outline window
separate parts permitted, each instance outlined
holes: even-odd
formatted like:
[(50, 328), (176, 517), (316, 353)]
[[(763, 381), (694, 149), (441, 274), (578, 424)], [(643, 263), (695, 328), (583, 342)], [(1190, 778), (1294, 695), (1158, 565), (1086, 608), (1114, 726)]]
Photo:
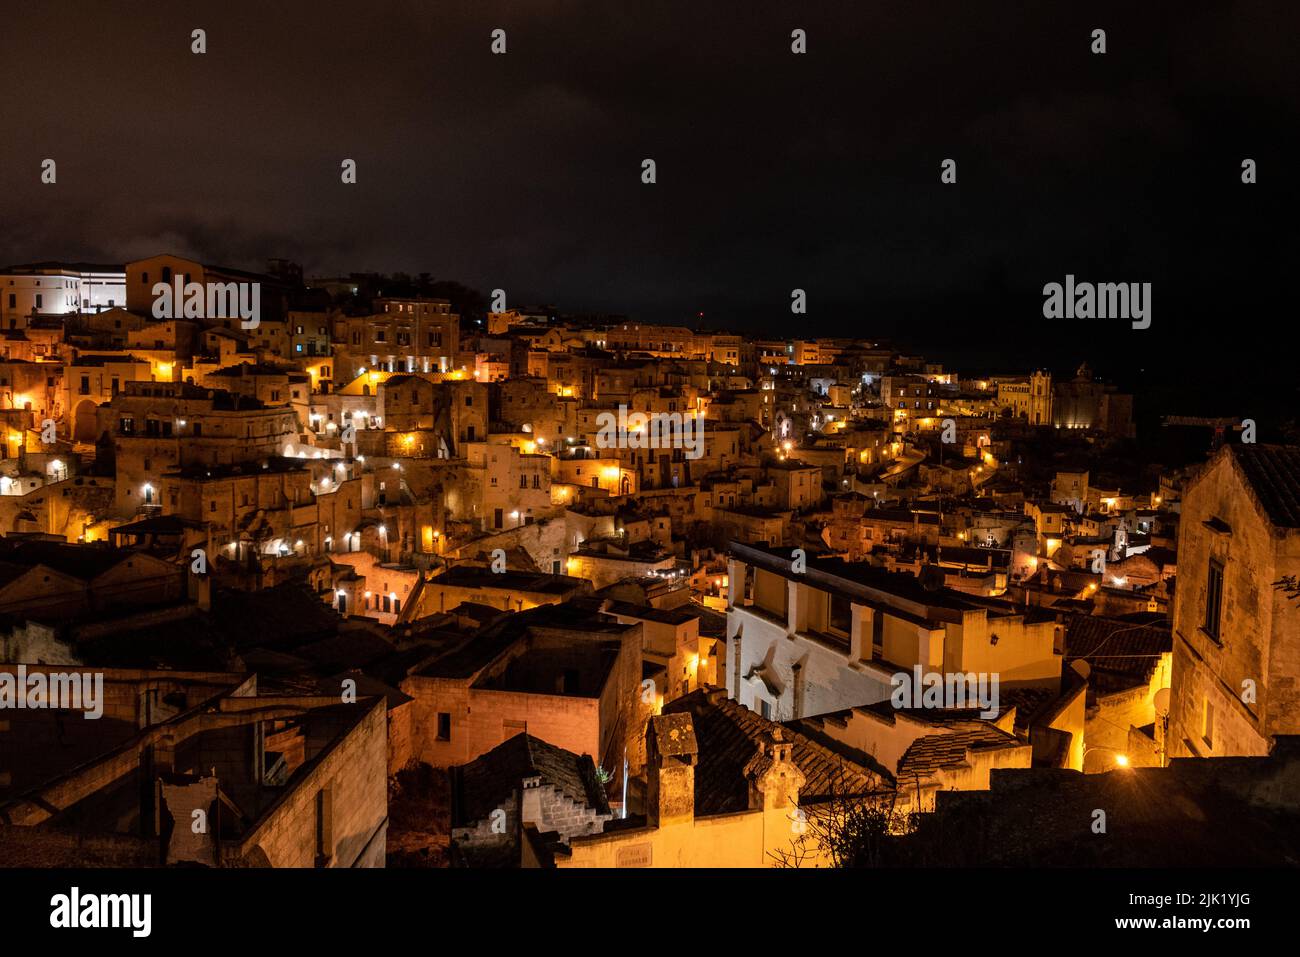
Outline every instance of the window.
[(1223, 565), (1219, 562), (1212, 559), (1209, 564), (1206, 587), (1205, 610), (1203, 629), (1207, 635), (1217, 642), (1221, 641), (1220, 626), (1223, 580)]
[(1202, 735), (1204, 743), (1209, 749), (1213, 750), (1213, 738), (1215, 710), (1213, 705), (1208, 698), (1204, 700), (1203, 723), (1203, 730)]
[(527, 475), (520, 475), (520, 488), (525, 490), (528, 486), (528, 479)]
[(829, 625), (832, 630), (848, 634), (851, 628), (852, 618), (851, 604), (848, 599), (836, 594), (831, 594), (829, 604)]
[(772, 716), (772, 708), (771, 703), (764, 699), (759, 698), (757, 703), (759, 704), (760, 712), (762, 717), (767, 720), (771, 720)]
[(436, 740), (441, 741), (451, 741), (451, 713), (439, 712), (437, 715), (437, 725)]
[(327, 866), (333, 855), (333, 836), (332, 832), (333, 816), (333, 796), (331, 788), (324, 788), (317, 792), (316, 809), (316, 866)]

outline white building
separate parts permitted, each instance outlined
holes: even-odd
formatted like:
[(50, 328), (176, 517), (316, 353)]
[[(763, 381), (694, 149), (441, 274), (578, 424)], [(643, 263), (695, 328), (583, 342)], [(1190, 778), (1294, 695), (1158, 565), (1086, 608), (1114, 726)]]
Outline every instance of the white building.
[(1002, 600), (976, 597), (944, 588), (928, 588), (913, 575), (835, 559), (806, 559), (804, 571), (797, 571), (790, 550), (731, 543), (729, 560), (727, 689), (731, 698), (773, 720), (784, 721), (876, 703), (891, 697), (894, 675), (921, 667), (924, 673), (996, 675), (1002, 689), (1028, 688), (1059, 689), (1063, 630), (1053, 615), (1036, 608), (1020, 608)]
[(34, 315), (47, 316), (97, 312), (126, 305), (126, 284), (124, 268), (120, 266), (79, 263), (42, 262), (8, 267), (0, 271), (0, 324), (6, 329), (24, 328), (28, 318)]

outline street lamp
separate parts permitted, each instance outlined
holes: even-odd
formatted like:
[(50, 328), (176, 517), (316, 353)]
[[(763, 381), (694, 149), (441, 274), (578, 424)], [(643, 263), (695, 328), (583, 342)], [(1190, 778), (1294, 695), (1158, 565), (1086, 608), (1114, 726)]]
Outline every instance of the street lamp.
[(1113, 752), (1115, 756), (1114, 762), (1116, 767), (1123, 769), (1128, 769), (1131, 763), (1129, 757), (1125, 753), (1118, 751), (1118, 749), (1102, 746), (1094, 746), (1085, 749), (1082, 759), (1082, 764), (1086, 770), (1086, 758), (1088, 754), (1094, 751), (1106, 751)]

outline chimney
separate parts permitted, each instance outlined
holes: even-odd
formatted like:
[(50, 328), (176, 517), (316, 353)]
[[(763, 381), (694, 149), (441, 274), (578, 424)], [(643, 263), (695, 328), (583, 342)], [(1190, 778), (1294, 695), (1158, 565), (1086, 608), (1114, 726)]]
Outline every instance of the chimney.
[(206, 866), (219, 863), (219, 850), (216, 834), (218, 821), (208, 819), (219, 814), (218, 805), (220, 798), (217, 778), (213, 776), (197, 776), (182, 775), (173, 781), (159, 779), (160, 803), (170, 814), (176, 823), (162, 852), (163, 860), (167, 865), (196, 863)]
[(786, 730), (777, 724), (760, 740), (758, 749), (745, 767), (744, 773), (749, 782), (750, 808), (768, 811), (781, 811), (783, 817), (790, 813), (785, 809), (797, 806), (799, 792), (807, 780), (793, 760), (793, 745)]
[(539, 774), (523, 778), (520, 806), (520, 822), (522, 826), (543, 824), (543, 815), (541, 803), (541, 791), (542, 779)]
[(694, 821), (694, 770), (698, 757), (698, 749), (690, 713), (671, 713), (652, 717), (647, 728), (647, 797), (646, 804), (647, 822), (653, 828)]

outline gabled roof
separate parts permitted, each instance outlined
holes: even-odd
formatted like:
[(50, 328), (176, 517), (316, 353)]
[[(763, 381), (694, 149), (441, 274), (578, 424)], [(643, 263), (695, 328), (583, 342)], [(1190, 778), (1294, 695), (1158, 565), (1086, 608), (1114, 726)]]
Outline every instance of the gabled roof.
[(1271, 524), (1279, 528), (1291, 529), (1300, 528), (1300, 447), (1292, 446), (1245, 444), (1228, 444), (1225, 448), (1235, 464)]
[(699, 750), (695, 774), (695, 813), (697, 817), (747, 810), (749, 806), (749, 784), (744, 771), (765, 738), (778, 729), (793, 743), (792, 759), (806, 778), (800, 800), (832, 795), (841, 796), (876, 792), (889, 786), (863, 767), (823, 746), (797, 729), (766, 719), (725, 696), (721, 689), (697, 691), (665, 704), (664, 714), (690, 713)]
[(525, 778), (540, 777), (543, 784), (549, 784), (576, 802), (607, 816), (610, 812), (603, 786), (597, 778), (595, 764), (589, 755), (577, 755), (526, 733), (520, 733), (468, 764), (452, 769), (452, 826), (468, 826), (488, 818), (495, 809), (503, 807), (521, 788)]
[(222, 591), (212, 602), (212, 617), (220, 631), (239, 647), (259, 647), (275, 649), (294, 648), (332, 635), (337, 631), (341, 618), (331, 607), (320, 600), (308, 587), (295, 583), (286, 583), (256, 592), (234, 590)]

